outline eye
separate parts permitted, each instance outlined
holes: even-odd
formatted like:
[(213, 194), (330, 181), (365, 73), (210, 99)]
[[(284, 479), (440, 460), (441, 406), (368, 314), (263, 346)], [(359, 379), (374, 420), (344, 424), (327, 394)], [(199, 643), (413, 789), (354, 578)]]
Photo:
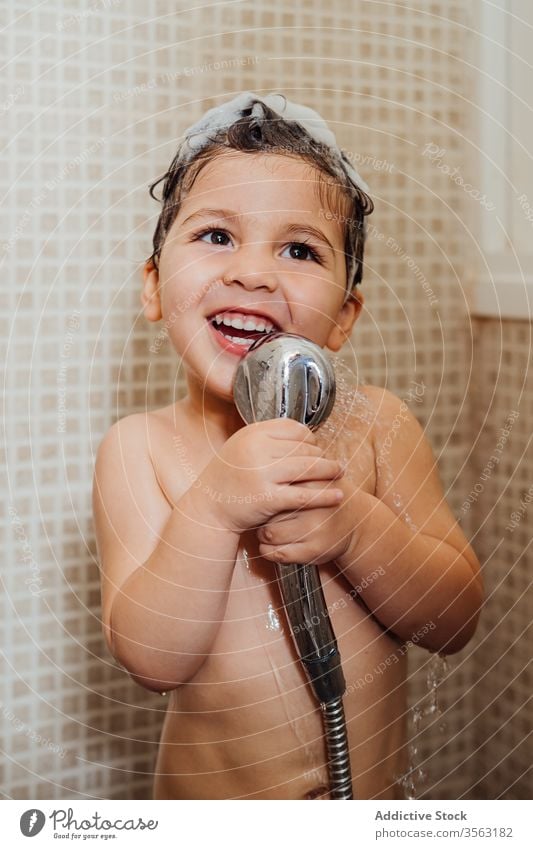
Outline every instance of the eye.
[[(228, 233), (221, 229), (217, 229), (212, 228), (208, 229), (205, 229), (193, 235), (193, 240), (203, 240), (203, 237), (211, 234), (215, 234), (224, 238), (228, 239), (229, 237)], [(215, 244), (217, 245), (224, 246), (228, 243), (219, 241), (211, 241), (211, 244)]]
[[(290, 257), (293, 259), (307, 259), (307, 254), (310, 254), (310, 259), (321, 264), (323, 260), (323, 258), (319, 251), (315, 248), (313, 248), (308, 244), (304, 242), (293, 242), (286, 247), (292, 251), (297, 251), (300, 255)], [(301, 255), (303, 252), (304, 256)]]
[[(308, 244), (304, 242), (292, 242), (286, 247), (292, 251), (296, 251), (299, 255), (291, 256), (292, 259), (303, 260), (310, 259), (320, 264), (324, 262), (324, 258), (318, 249), (312, 247)], [(225, 246), (229, 243), (218, 239), (227, 240), (231, 237), (225, 229), (215, 228), (208, 228), (193, 234), (191, 241), (204, 240), (205, 236), (215, 236), (216, 242), (210, 238), (209, 243), (214, 245)]]

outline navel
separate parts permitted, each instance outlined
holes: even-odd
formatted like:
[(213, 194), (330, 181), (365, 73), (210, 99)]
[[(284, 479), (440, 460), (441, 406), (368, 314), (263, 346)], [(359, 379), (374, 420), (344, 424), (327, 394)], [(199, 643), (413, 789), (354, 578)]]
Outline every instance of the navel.
[(325, 785), (321, 785), (311, 790), (305, 794), (304, 799), (308, 800), (309, 799), (316, 799), (329, 793), (329, 788)]

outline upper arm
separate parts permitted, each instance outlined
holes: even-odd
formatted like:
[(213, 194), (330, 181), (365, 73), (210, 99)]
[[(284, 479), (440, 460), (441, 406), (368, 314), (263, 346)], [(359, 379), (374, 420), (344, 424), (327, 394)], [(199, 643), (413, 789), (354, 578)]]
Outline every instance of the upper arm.
[(148, 559), (158, 543), (161, 532), (168, 519), (172, 509), (161, 490), (149, 455), (146, 431), (146, 418), (142, 413), (122, 419), (111, 427), (99, 445), (95, 462), (92, 499), (94, 521), (101, 577), (102, 611), (102, 625), (107, 644), (113, 653), (111, 631), (109, 627), (112, 604), (116, 594), (129, 576)]
[(404, 513), (407, 521), (414, 524), (420, 532), (444, 541), (461, 553), (469, 564), (475, 576), (479, 574), (479, 562), (446, 501), (435, 457), (422, 427), (405, 402), (386, 389), (376, 391), (374, 404), (376, 415), (373, 432), (377, 479), (375, 495), (397, 514)]

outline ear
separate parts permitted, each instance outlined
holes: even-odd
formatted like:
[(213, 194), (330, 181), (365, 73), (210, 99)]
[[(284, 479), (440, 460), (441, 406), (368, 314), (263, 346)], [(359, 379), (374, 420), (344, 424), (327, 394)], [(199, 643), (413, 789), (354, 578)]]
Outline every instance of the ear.
[(159, 321), (162, 317), (161, 302), (159, 290), (159, 273), (151, 258), (145, 264), (143, 268), (143, 277), (144, 283), (141, 295), (141, 301), (143, 305), (146, 319), (153, 322)]
[(334, 325), (330, 332), (326, 345), (331, 350), (337, 352), (349, 338), (353, 326), (360, 314), (364, 303), (364, 294), (352, 290), (345, 304), (341, 306)]

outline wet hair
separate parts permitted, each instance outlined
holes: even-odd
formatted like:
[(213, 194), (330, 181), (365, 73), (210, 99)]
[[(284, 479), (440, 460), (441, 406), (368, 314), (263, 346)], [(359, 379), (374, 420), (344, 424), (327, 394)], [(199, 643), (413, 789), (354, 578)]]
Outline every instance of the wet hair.
[[(243, 116), (229, 127), (216, 130), (211, 134), (208, 142), (195, 153), (188, 151), (187, 137), (180, 146), (166, 173), (151, 185), (149, 191), (151, 198), (163, 204), (153, 236), (153, 251), (150, 257), (156, 268), (166, 236), (179, 212), (181, 204), (191, 189), (197, 177), (204, 167), (218, 156), (230, 152), (283, 154), (307, 162), (321, 172), (322, 179), (315, 182), (321, 203), (329, 208), (332, 218), (340, 222), (344, 230), (344, 248), (348, 286), (350, 282), (348, 276), (353, 263), (357, 262), (357, 270), (353, 280), (353, 286), (361, 283), (363, 272), (363, 260), (366, 231), (364, 220), (374, 209), (373, 201), (363, 189), (355, 185), (344, 172), (340, 173), (338, 159), (329, 146), (316, 140), (297, 122), (285, 120), (260, 100), (254, 100), (248, 109), (243, 110)], [(261, 120), (251, 112), (255, 103), (260, 103), (264, 114)], [(162, 198), (155, 197), (154, 190), (163, 181)], [(343, 151), (342, 158), (348, 161)]]

